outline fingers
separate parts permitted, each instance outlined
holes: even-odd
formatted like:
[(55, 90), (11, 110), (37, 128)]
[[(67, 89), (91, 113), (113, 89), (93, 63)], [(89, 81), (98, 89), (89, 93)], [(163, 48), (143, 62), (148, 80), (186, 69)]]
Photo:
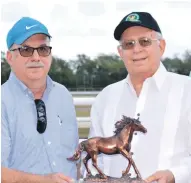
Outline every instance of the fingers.
[(159, 177), (157, 177), (157, 174), (154, 174), (150, 176), (146, 179), (145, 180), (146, 183), (151, 183), (155, 181), (158, 181), (159, 179)]
[(160, 183), (167, 183), (167, 181), (163, 179), (161, 179), (157, 182)]
[(158, 171), (149, 177), (144, 181), (147, 183), (152, 183), (153, 181), (157, 181), (157, 183), (175, 183), (175, 179), (173, 173), (171, 171), (167, 170), (160, 170), (162, 171)]

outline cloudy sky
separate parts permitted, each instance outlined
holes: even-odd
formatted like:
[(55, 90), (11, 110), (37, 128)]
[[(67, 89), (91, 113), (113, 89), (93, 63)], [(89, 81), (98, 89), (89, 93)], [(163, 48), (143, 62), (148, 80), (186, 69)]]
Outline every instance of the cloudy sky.
[(74, 59), (77, 54), (85, 54), (93, 58), (99, 54), (103, 53), (108, 54), (114, 53), (117, 54), (117, 48), (118, 43), (113, 36), (113, 31), (121, 19), (127, 14), (133, 11), (148, 11), (154, 16), (158, 23), (166, 40), (167, 44), (166, 50), (164, 56), (172, 57), (176, 54), (182, 55), (186, 49), (191, 49), (191, 0), (179, 0), (181, 1), (171, 0), (152, 0), (148, 1), (144, 0), (45, 0), (1, 0), (1, 32), (0, 41), (2, 50), (6, 52), (6, 36), (8, 31), (17, 20), (24, 16), (30, 16), (39, 20), (49, 27), (49, 31), (52, 35), (53, 54), (67, 60)]

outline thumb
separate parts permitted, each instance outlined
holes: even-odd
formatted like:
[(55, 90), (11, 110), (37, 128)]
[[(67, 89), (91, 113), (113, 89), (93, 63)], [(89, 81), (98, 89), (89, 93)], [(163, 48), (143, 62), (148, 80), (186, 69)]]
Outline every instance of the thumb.
[(160, 178), (158, 177), (154, 174), (150, 176), (144, 180), (146, 183), (151, 183), (158, 180)]

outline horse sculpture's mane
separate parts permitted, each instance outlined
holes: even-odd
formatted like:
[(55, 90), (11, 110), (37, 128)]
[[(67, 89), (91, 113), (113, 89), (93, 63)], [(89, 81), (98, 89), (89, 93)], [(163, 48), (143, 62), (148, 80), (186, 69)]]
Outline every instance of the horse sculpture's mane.
[(116, 130), (114, 132), (115, 135), (119, 134), (126, 125), (130, 125), (132, 123), (139, 123), (141, 122), (137, 119), (132, 118), (128, 117), (127, 117), (123, 115), (123, 119), (119, 121), (116, 122), (115, 125)]

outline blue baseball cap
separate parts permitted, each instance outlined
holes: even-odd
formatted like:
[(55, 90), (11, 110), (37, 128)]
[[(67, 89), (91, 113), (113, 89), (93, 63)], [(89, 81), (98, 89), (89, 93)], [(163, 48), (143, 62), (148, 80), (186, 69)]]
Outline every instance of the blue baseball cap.
[(48, 36), (50, 38), (51, 36), (48, 31), (48, 30), (45, 25), (40, 22), (39, 21), (29, 17), (24, 17), (22, 18), (16, 22), (10, 30), (7, 35), (7, 44), (8, 50), (14, 44), (21, 44), (30, 37), (35, 34), (44, 34)]

